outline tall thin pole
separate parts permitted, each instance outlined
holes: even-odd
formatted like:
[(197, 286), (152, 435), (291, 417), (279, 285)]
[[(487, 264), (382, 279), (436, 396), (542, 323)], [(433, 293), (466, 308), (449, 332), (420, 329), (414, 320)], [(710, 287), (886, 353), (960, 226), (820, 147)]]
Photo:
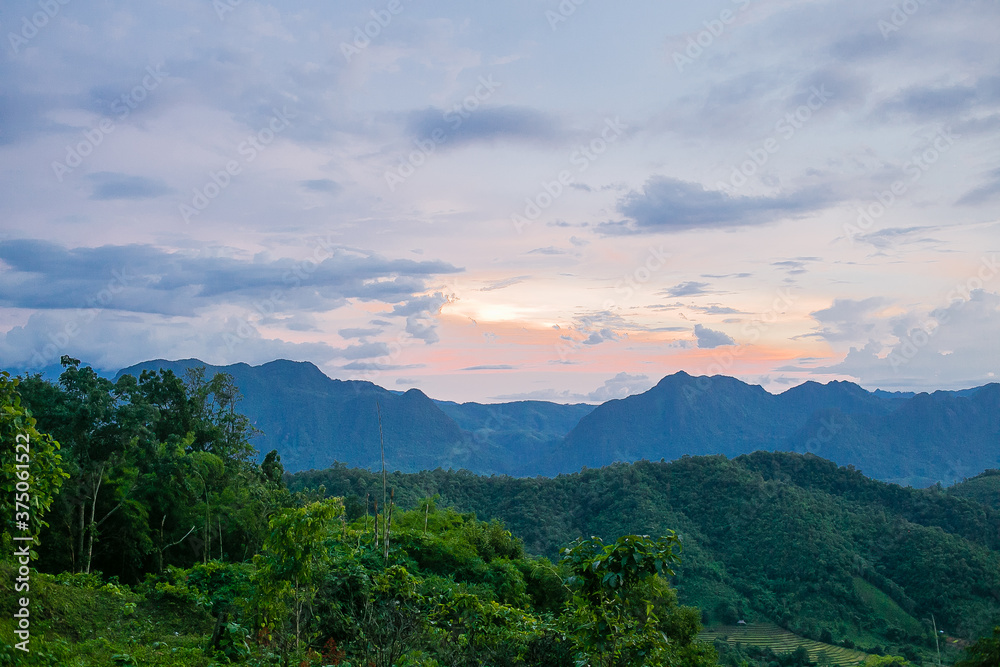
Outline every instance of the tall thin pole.
[[(384, 441), (379, 401), (376, 400), (380, 441), (382, 470), (383, 492), (383, 512), (388, 520), (388, 510), (386, 494), (386, 474), (384, 450)], [(376, 524), (377, 522), (377, 512), (376, 514)]]
[(936, 626), (936, 621), (933, 614), (931, 614), (932, 618), (932, 623), (934, 632), (935, 642), (937, 652), (938, 662), (938, 667), (941, 667), (940, 647), (938, 641), (938, 632)]

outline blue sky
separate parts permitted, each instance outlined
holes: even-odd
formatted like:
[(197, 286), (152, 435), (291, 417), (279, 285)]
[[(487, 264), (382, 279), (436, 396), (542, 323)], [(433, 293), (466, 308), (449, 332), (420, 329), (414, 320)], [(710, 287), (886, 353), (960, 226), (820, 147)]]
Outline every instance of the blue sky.
[(809, 380), (850, 379), (872, 389), (928, 390), (982, 385), (1000, 374), (1000, 64), (998, 2), (726, 1), (689, 3), (522, 0), (486, 4), (400, 0), (357, 3), (202, 0), (137, 3), (4, 2), (0, 21), (0, 368), (36, 371), (68, 353), (108, 372), (150, 358), (259, 363), (280, 357), (312, 361), (332, 377), (369, 379), (391, 389), (419, 388), (437, 399), (489, 401), (532, 398), (597, 401), (643, 391), (672, 371), (733, 375), (775, 391)]

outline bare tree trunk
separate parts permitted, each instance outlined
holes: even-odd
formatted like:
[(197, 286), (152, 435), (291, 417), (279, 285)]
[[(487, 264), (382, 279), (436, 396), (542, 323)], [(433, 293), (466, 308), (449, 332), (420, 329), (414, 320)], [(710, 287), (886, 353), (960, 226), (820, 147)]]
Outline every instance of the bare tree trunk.
[(94, 533), (96, 530), (95, 520), (96, 506), (100, 488), (103, 478), (104, 463), (97, 472), (96, 481), (92, 498), (89, 521), (87, 525), (87, 548), (83, 563), (84, 573), (90, 574), (94, 537)]
[(82, 571), (83, 566), (82, 561), (86, 528), (85, 527), (85, 510), (84, 501), (81, 499), (78, 506), (79, 510), (79, 524), (78, 547), (77, 552), (80, 558), (79, 569), (74, 568), (74, 571), (78, 573)]

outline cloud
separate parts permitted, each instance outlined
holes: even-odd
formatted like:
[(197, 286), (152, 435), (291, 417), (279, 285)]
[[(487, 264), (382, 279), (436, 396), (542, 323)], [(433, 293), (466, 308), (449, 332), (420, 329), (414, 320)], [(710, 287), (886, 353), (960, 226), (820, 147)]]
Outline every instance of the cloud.
[(378, 328), (346, 328), (338, 330), (338, 335), (345, 339), (370, 337), (379, 334), (382, 330)]
[(659, 293), (674, 297), (679, 297), (699, 295), (707, 293), (705, 289), (709, 284), (704, 282), (688, 281), (674, 286)]
[(838, 373), (853, 377), (866, 386), (888, 389), (955, 389), (975, 386), (997, 381), (1000, 376), (1000, 348), (995, 344), (1000, 338), (1000, 294), (974, 289), (965, 300), (956, 300), (949, 305), (927, 313), (913, 310), (892, 318), (891, 332), (895, 342), (886, 345), (874, 339), (858, 347), (851, 347), (843, 361), (837, 364), (809, 369), (816, 374)]
[(95, 182), (94, 190), (90, 198), (97, 200), (127, 200), (150, 199), (174, 192), (174, 190), (161, 181), (138, 176), (109, 172), (98, 172), (88, 175), (89, 179)]
[(424, 368), (426, 364), (407, 364), (403, 365), (391, 364), (386, 364), (375, 362), (365, 362), (355, 361), (341, 366), (341, 370), (366, 372), (381, 371), (407, 370), (411, 369)]
[(689, 306), (690, 309), (710, 315), (746, 314), (746, 312), (729, 307), (714, 304), (709, 306)]
[(526, 254), (560, 255), (567, 254), (567, 251), (557, 248), (553, 246), (543, 247), (534, 249), (526, 252)]
[(720, 346), (731, 345), (735, 345), (735, 341), (729, 336), (722, 332), (709, 329), (697, 323), (694, 328), (698, 348), (712, 349)]
[(338, 350), (323, 342), (296, 343), (264, 337), (254, 325), (244, 319), (229, 317), (211, 317), (194, 321), (156, 315), (129, 315), (108, 310), (88, 309), (66, 312), (41, 310), (30, 315), (25, 324), (15, 326), (0, 335), (0, 366), (9, 370), (34, 370), (57, 363), (61, 355), (66, 354), (83, 360), (101, 371), (113, 372), (130, 365), (156, 357), (173, 359), (198, 358), (210, 364), (223, 365), (239, 362), (263, 363), (280, 358), (323, 364), (341, 355)]
[(305, 180), (300, 182), (303, 187), (312, 191), (319, 192), (332, 193), (330, 194), (338, 193), (342, 190), (342, 186), (335, 181), (328, 179), (316, 179), (314, 180)]
[(983, 184), (969, 191), (956, 202), (960, 205), (978, 205), (997, 198), (1000, 194), (1000, 168), (990, 171), (987, 181)]
[(393, 313), (401, 316), (423, 301), (413, 301), (414, 296), (426, 290), (425, 281), (439, 274), (455, 273), (462, 270), (444, 262), (389, 259), (370, 253), (330, 245), (323, 261), (298, 262), (290, 258), (274, 259), (193, 256), (182, 252), (169, 252), (149, 245), (105, 246), (94, 248), (67, 248), (48, 241), (24, 239), (0, 241), (0, 259), (9, 266), (0, 273), (0, 305), (41, 309), (71, 309), (88, 307), (101, 300), (104, 307), (130, 312), (187, 315), (224, 304), (241, 304), (253, 308), (265, 299), (271, 312), (302, 310), (318, 312), (338, 307), (350, 298), (400, 304)]
[(546, 389), (514, 394), (496, 396), (492, 398), (499, 400), (541, 400), (565, 403), (603, 403), (610, 400), (619, 399), (632, 395), (648, 391), (655, 383), (644, 374), (633, 374), (622, 372), (609, 379), (604, 381), (602, 385), (593, 391), (584, 394), (564, 390)]
[(931, 120), (955, 121), (978, 108), (988, 108), (992, 110), (1000, 100), (1000, 75), (981, 76), (974, 84), (958, 84), (945, 86), (920, 84), (907, 87), (882, 104), (876, 111), (876, 115), (886, 120), (903, 118), (923, 122)]
[(554, 116), (528, 107), (510, 106), (480, 107), (472, 112), (460, 112), (431, 108), (410, 113), (407, 124), (407, 131), (414, 139), (426, 141), (435, 136), (444, 137), (436, 143), (444, 147), (457, 147), (475, 143), (491, 143), (503, 140), (534, 143), (538, 142), (551, 143), (558, 141), (565, 133), (562, 123)]
[(754, 197), (728, 194), (722, 191), (705, 189), (703, 185), (657, 175), (647, 180), (641, 192), (632, 190), (618, 202), (618, 211), (632, 222), (623, 229), (620, 225), (606, 224), (603, 230), (610, 233), (629, 231), (647, 232), (709, 228), (722, 228), (762, 224), (819, 210), (834, 201), (833, 193), (826, 188), (814, 187), (783, 195)]
[(502, 289), (521, 283), (530, 278), (530, 276), (518, 276), (505, 279), (497, 280), (489, 282), (478, 291), (492, 291)]
[(818, 335), (831, 342), (855, 341), (868, 339), (876, 329), (876, 322), (872, 319), (873, 314), (880, 310), (889, 303), (886, 299), (879, 297), (871, 297), (863, 300), (835, 299), (831, 307), (809, 313), (813, 318), (822, 325), (818, 331)]
[(462, 371), (472, 371), (495, 370), (516, 370), (515, 366), (504, 364), (500, 364), (496, 365), (484, 365), (474, 366), (458, 369)]

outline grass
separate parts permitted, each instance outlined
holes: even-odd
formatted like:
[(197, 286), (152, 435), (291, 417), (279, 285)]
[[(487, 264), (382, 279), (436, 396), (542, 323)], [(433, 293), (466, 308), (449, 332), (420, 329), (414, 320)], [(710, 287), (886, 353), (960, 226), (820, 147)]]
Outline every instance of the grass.
[(17, 667), (96, 667), (142, 665), (169, 667), (207, 667), (216, 663), (204, 654), (203, 648), (214, 623), (204, 610), (196, 608), (175, 608), (168, 604), (150, 602), (127, 587), (104, 582), (97, 576), (63, 574), (56, 576), (32, 571), (29, 592), (15, 592), (12, 585), (16, 571), (9, 562), (0, 563), (0, 602), (4, 609), (14, 609), (15, 598), (27, 595), (30, 600), (31, 637), (29, 654), (12, 648), (16, 641), (12, 620), (9, 614), (0, 621), (0, 663)]
[(747, 625), (723, 626), (705, 630), (698, 636), (701, 640), (711, 642), (717, 639), (742, 644), (769, 648), (779, 654), (791, 653), (802, 646), (808, 652), (811, 660), (818, 661), (822, 654), (826, 656), (825, 664), (841, 667), (855, 666), (869, 655), (863, 652), (807, 639), (772, 624), (756, 623)]
[(854, 577), (854, 588), (863, 601), (867, 604), (874, 614), (897, 626), (910, 635), (926, 635), (926, 630), (919, 621), (909, 614), (885, 593), (860, 577)]

